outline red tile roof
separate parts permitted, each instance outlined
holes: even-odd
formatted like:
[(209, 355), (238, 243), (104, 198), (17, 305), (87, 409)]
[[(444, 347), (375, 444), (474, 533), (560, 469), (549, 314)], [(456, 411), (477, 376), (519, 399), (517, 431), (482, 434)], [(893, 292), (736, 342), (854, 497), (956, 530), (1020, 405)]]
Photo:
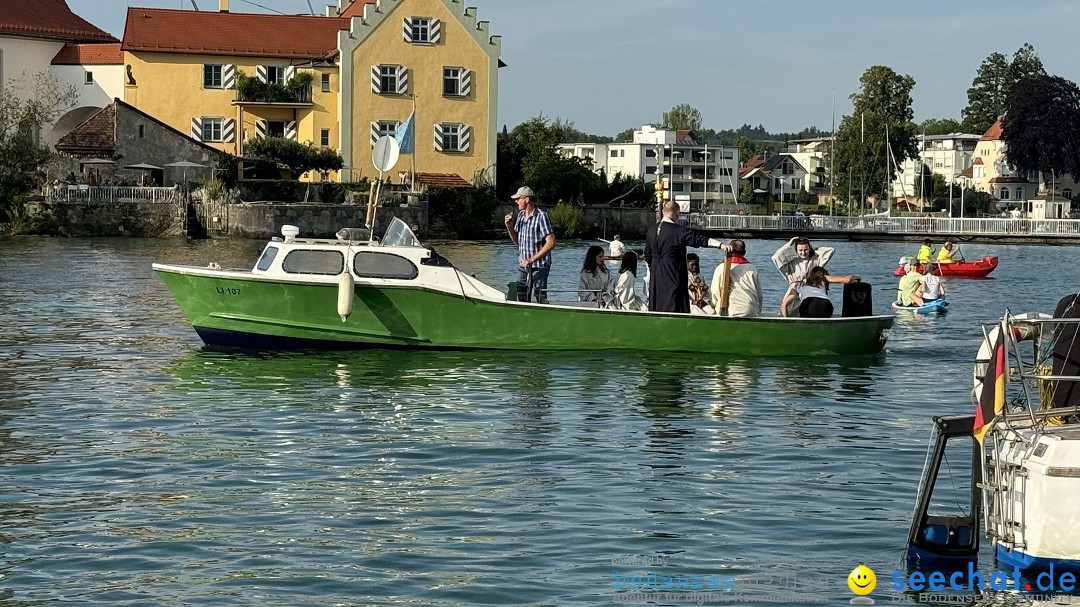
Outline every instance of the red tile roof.
[(1002, 135), (1002, 123), (1000, 119), (992, 125), (980, 139), (980, 141), (989, 141), (1000, 140)]
[(112, 103), (94, 114), (58, 140), (55, 146), (58, 152), (85, 152), (89, 151), (106, 152), (113, 152), (116, 146), (115, 129), (116, 103)]
[(350, 18), (354, 16), (362, 16), (363, 12), (363, 7), (367, 4), (375, 4), (375, 0), (354, 0), (345, 10), (340, 13), (340, 16), (344, 18)]
[(990, 180), (990, 183), (1001, 183), (1022, 184), (1031, 183), (1026, 179), (1018, 177), (995, 177)]
[(982, 158), (980, 157), (976, 157), (973, 161), (973, 165), (979, 164), (978, 165), (984, 164)]
[(969, 178), (969, 179), (973, 178), (973, 171), (974, 165), (972, 165), (963, 170), (959, 176), (962, 177)]
[(425, 173), (421, 172), (416, 174), (416, 181), (421, 184), (430, 186), (443, 187), (471, 187), (474, 185), (455, 173)]
[(126, 51), (138, 51), (309, 59), (319, 59), (336, 52), (338, 31), (349, 28), (349, 20), (337, 18), (263, 14), (138, 8), (129, 6), (122, 49)]
[(69, 44), (64, 45), (52, 60), (52, 65), (122, 65), (124, 61), (120, 43), (89, 44)]
[(76, 42), (115, 42), (116, 38), (88, 22), (72, 12), (65, 0), (3, 0), (0, 12), (0, 34), (24, 37), (53, 39)]

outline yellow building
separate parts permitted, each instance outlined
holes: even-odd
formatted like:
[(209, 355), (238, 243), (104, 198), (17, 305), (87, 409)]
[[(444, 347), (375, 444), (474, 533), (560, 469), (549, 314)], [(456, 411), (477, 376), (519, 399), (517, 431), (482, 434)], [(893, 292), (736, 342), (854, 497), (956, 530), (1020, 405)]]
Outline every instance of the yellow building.
[(219, 12), (129, 8), (122, 47), (125, 65), (124, 101), (202, 142), (238, 156), (244, 155), (244, 141), (259, 136), (279, 136), (340, 150), (347, 166), (339, 177), (351, 181), (372, 175), (371, 152), (373, 134), (395, 134), (416, 103), (415, 154), (403, 155), (391, 175), (416, 167), (416, 171), (454, 173), (470, 181), (483, 172), (494, 179), (499, 38), (487, 34), (487, 26), (458, 0), (343, 0), (324, 17), (230, 13), (228, 0), (220, 0)]

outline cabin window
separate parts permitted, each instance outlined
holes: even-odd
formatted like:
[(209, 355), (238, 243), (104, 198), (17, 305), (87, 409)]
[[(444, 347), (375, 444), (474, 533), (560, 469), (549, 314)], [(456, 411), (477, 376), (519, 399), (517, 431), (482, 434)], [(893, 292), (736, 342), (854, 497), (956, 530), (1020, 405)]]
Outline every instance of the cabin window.
[(359, 252), (354, 256), (353, 268), (356, 275), (362, 278), (382, 278), (407, 280), (416, 278), (418, 274), (418, 268), (409, 260), (395, 254), (371, 252)]
[(305, 250), (301, 249), (291, 251), (282, 262), (282, 268), (287, 273), (330, 275), (338, 275), (344, 270), (344, 256), (340, 251), (322, 250)]
[(271, 267), (279, 249), (273, 246), (268, 246), (264, 251), (257, 263), (256, 268), (261, 271), (266, 271)]

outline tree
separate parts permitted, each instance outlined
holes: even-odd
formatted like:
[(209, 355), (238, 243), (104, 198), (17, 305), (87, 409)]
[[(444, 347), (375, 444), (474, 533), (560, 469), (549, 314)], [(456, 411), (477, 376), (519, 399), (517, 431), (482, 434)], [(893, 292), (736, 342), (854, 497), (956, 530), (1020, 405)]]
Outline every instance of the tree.
[[(310, 142), (302, 144), (294, 140), (280, 137), (258, 137), (245, 144), (245, 154), (288, 170), (293, 179), (298, 179), (305, 173), (311, 171), (324, 172), (340, 170), (343, 166), (343, 159), (337, 150), (315, 146)], [(311, 188), (310, 181), (305, 189), (304, 202), (309, 199)]]
[(1003, 54), (995, 52), (988, 56), (980, 65), (968, 93), (968, 105), (962, 112), (964, 131), (977, 134), (983, 133), (1005, 113), (1007, 97), (1014, 84), (1023, 78), (1046, 74), (1044, 67), (1030, 44), (1026, 43), (1015, 52), (1011, 63)]
[(1080, 180), (1080, 90), (1075, 83), (1060, 77), (1042, 75), (1024, 78), (1013, 86), (1007, 100), (1007, 110), (1003, 119), (1002, 139), (1005, 143), (1007, 161), (1020, 171), (1039, 171), (1048, 176), (1053, 173), (1070, 175)]
[[(916, 157), (917, 151), (913, 119), (911, 92), (915, 84), (913, 77), (898, 74), (887, 66), (872, 66), (860, 77), (861, 91), (851, 95), (855, 113), (843, 117), (836, 135), (834, 171), (837, 197), (849, 201), (863, 201), (863, 195), (881, 197), (887, 196), (887, 185), (895, 178), (896, 168), (907, 159)], [(886, 164), (886, 130), (890, 160)]]
[(963, 131), (963, 126), (957, 120), (950, 118), (938, 119), (930, 118), (923, 121), (918, 127), (918, 133), (928, 135), (945, 135), (955, 133), (959, 133)]
[(631, 127), (617, 134), (614, 138), (614, 142), (633, 142), (633, 135), (637, 128)]
[(0, 221), (5, 221), (21, 213), (22, 201), (41, 181), (35, 172), (50, 156), (48, 149), (39, 142), (40, 129), (43, 125), (55, 122), (64, 112), (76, 106), (79, 98), (76, 88), (71, 85), (61, 86), (56, 78), (46, 73), (28, 74), (24, 73), (22, 77), (10, 80), (0, 91)]
[(702, 127), (702, 118), (700, 112), (695, 108), (685, 103), (674, 107), (669, 111), (663, 113), (662, 119), (663, 127), (678, 130), (689, 130), (693, 133), (700, 131)]

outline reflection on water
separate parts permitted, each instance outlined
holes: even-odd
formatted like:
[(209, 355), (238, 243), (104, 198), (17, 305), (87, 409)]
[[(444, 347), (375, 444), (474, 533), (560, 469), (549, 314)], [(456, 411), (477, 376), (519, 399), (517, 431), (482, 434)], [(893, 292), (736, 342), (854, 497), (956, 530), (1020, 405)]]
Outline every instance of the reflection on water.
[[(204, 351), (163, 285), (150, 270), (151, 261), (249, 266), (263, 243), (0, 238), (0, 485), (1, 605), (398, 605), (533, 604), (594, 605), (610, 601), (612, 558), (666, 554), (672, 570), (687, 574), (806, 575), (828, 579), (844, 601), (846, 573), (861, 562), (878, 572), (879, 585), (898, 569), (932, 416), (968, 413), (969, 360), (979, 340), (977, 322), (992, 319), (1022, 291), (1035, 309), (1053, 307), (1062, 284), (1080, 284), (1069, 250), (1050, 249), (1061, 256), (1030, 255), (1025, 247), (1002, 247), (995, 282), (949, 281), (951, 311), (943, 316), (899, 318), (882, 356), (856, 359), (753, 359), (683, 353), (413, 352), (384, 351), (253, 355)], [(515, 251), (506, 243), (438, 243), (440, 253), (494, 286), (513, 279)], [(906, 245), (836, 243), (838, 268), (878, 279), (879, 310), (895, 279), (887, 277)], [(560, 243), (551, 281), (572, 288), (585, 244)], [(763, 265), (768, 310), (779, 305), (779, 279)], [(707, 272), (720, 260), (712, 250), (700, 252)], [(985, 572), (996, 566), (987, 549), (978, 565)], [(776, 242), (751, 245), (763, 256)], [(892, 599), (887, 589), (874, 592), (879, 602)]]

